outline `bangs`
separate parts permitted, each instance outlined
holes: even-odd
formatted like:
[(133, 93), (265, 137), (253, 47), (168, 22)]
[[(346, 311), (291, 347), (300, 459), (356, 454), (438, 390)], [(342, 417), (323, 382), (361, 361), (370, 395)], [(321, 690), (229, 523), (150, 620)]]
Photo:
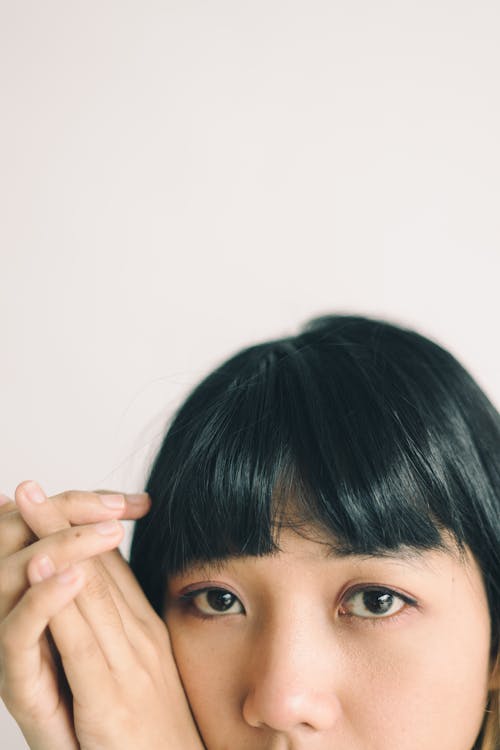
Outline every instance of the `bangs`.
[[(474, 455), (466, 424), (448, 396), (456, 362), (448, 353), (424, 339), (426, 347), (433, 346), (442, 360), (439, 371), (430, 368), (427, 354), (416, 346), (416, 333), (407, 338), (401, 328), (389, 354), (382, 341), (384, 331), (374, 326), (378, 346), (350, 339), (349, 347), (343, 345), (341, 337), (315, 336), (315, 346), (310, 345), (311, 332), (245, 349), (220, 367), (196, 388), (176, 416), (154, 464), (146, 489), (153, 499), (153, 509), (141, 524), (134, 540), (136, 557), (151, 555), (161, 577), (181, 572), (194, 563), (216, 562), (231, 556), (266, 555), (279, 551), (280, 529), (292, 528), (301, 534), (305, 526), (316, 526), (331, 537), (335, 554), (381, 555), (405, 547), (424, 550), (446, 548), (443, 531), (449, 531), (461, 549), (465, 538), (462, 519), (456, 509), (456, 497), (470, 491), (474, 478)], [(463, 463), (465, 473), (456, 470)]]

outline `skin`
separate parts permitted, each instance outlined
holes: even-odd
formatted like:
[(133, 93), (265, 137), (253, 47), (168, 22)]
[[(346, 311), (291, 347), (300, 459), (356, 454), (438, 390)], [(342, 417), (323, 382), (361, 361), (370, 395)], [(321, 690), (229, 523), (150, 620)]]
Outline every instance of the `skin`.
[[(125, 561), (115, 548), (123, 537), (123, 528), (117, 519), (143, 516), (150, 504), (144, 496), (136, 506), (131, 506), (132, 496), (121, 496), (121, 505), (113, 510), (105, 505), (110, 495), (72, 491), (50, 498), (33, 482), (23, 482), (16, 490), (16, 504), (8, 500), (0, 506), (0, 696), (20, 727), (31, 750), (143, 750), (160, 747), (164, 750), (199, 750), (203, 747), (178, 675), (165, 624), (152, 609)], [(61, 665), (68, 685), (59, 679)], [(47, 639), (47, 625), (55, 648)], [(50, 569), (40, 566), (44, 559)]]
[[(489, 661), (491, 622), (481, 573), (469, 550), (465, 562), (450, 548), (450, 552), (426, 552), (405, 558), (328, 557), (321, 531), (306, 539), (287, 529), (280, 537), (281, 552), (273, 556), (227, 559), (221, 566), (195, 567), (169, 579), (164, 618), (168, 626), (175, 659), (193, 713), (207, 750), (388, 750), (471, 750), (483, 723), (488, 691), (499, 686)], [(409, 605), (394, 597), (384, 617), (374, 612), (352, 588), (369, 584), (388, 588), (412, 598), (417, 604)], [(178, 599), (186, 590), (207, 587), (222, 588), (234, 594), (222, 600), (229, 608), (226, 613), (204, 593), (189, 601)]]
[[(402, 750), (470, 750), (480, 727), (488, 689), (499, 689), (498, 673), (488, 678), (490, 622), (481, 574), (470, 553), (464, 564), (452, 551), (398, 559), (327, 558), (320, 532), (308, 540), (286, 531), (281, 538), (282, 553), (274, 556), (226, 561), (221, 568), (191, 570), (171, 580), (165, 616), (171, 635), (153, 612), (123, 559), (114, 548), (122, 535), (102, 537), (88, 524), (111, 517), (138, 517), (147, 511), (147, 504), (111, 510), (102, 506), (102, 495), (72, 491), (32, 504), (25, 482), (16, 489), (16, 501), (0, 508), (0, 682), (2, 697), (34, 750), (58, 747), (106, 750), (149, 747), (219, 750), (375, 750), (397, 747)], [(389, 597), (389, 615), (376, 620), (353, 587), (388, 587), (417, 601), (412, 607)], [(76, 703), (74, 718), (61, 703), (51, 655), (44, 643), (44, 628), (49, 625)], [(198, 588), (211, 584), (234, 592), (229, 615), (212, 610), (206, 595), (199, 595), (191, 606), (177, 599), (187, 586)], [(76, 561), (82, 574), (63, 584), (37, 575), (37, 563), (48, 553), (57, 573)], [(198, 618), (196, 606), (215, 615), (210, 621)], [(205, 740), (202, 746), (187, 703)], [(68, 608), (74, 598), (80, 611)]]

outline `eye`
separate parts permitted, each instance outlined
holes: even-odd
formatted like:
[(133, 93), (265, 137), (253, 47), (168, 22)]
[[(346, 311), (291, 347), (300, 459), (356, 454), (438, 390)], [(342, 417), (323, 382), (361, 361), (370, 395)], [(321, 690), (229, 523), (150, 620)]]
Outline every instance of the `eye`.
[(229, 591), (225, 589), (212, 587), (188, 592), (182, 595), (181, 599), (186, 600), (192, 605), (201, 616), (214, 617), (230, 614), (242, 614), (244, 611), (241, 603), (237, 597)]
[(385, 588), (366, 587), (353, 592), (347, 599), (347, 605), (342, 605), (340, 614), (345, 615), (364, 618), (379, 619), (386, 618), (397, 614), (407, 605), (416, 605), (416, 601), (406, 596)]

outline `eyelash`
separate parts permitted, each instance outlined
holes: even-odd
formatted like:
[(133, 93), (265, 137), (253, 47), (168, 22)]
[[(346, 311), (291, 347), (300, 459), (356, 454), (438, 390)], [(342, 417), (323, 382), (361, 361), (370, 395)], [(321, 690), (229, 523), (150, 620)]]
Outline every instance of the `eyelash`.
[[(350, 613), (340, 615), (350, 621), (358, 621), (360, 624), (368, 626), (378, 626), (383, 624), (388, 621), (392, 623), (407, 615), (409, 608), (418, 608), (418, 602), (414, 599), (408, 596), (387, 587), (371, 585), (358, 586), (347, 592), (347, 601), (352, 600), (356, 594), (367, 592), (376, 592), (380, 594), (388, 594), (402, 601), (405, 604), (393, 615), (364, 617)], [(230, 591), (221, 587), (213, 586), (209, 586), (186, 592), (179, 596), (179, 600), (197, 617), (202, 620), (209, 621), (214, 621), (229, 616), (222, 614), (206, 614), (196, 607), (194, 599), (198, 596), (204, 593), (216, 591), (229, 594), (235, 598), (235, 601), (239, 601), (238, 597)], [(342, 601), (346, 600), (345, 595)], [(240, 606), (244, 609), (242, 605), (240, 601)]]
[[(364, 626), (375, 627), (395, 623), (409, 614), (409, 610), (420, 608), (417, 600), (390, 588), (382, 586), (370, 585), (358, 586), (347, 592), (347, 602), (353, 599), (356, 594), (367, 592), (376, 592), (379, 594), (388, 594), (403, 602), (403, 606), (393, 615), (364, 617), (350, 613), (343, 614), (342, 617), (349, 621), (353, 621)], [(346, 600), (345, 595), (342, 601)]]

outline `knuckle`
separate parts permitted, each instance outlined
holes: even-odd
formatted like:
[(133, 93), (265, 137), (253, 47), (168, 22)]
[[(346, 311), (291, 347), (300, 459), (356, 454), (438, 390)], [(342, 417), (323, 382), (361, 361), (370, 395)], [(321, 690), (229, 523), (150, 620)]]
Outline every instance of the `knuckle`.
[(12, 552), (20, 550), (32, 542), (36, 540), (35, 536), (26, 526), (18, 512), (14, 511), (3, 517), (0, 516), (0, 557), (6, 553), (12, 555)]
[[(16, 503), (12, 499), (8, 498), (7, 501), (0, 502), (0, 521), (3, 516), (7, 516), (17, 509)], [(2, 497), (2, 493), (0, 493), (0, 498), (3, 499), (7, 497), (6, 495)]]
[(100, 573), (94, 569), (89, 573), (85, 587), (86, 593), (91, 597), (101, 601), (108, 599), (110, 595), (108, 586)]
[(148, 630), (152, 635), (154, 642), (159, 644), (162, 649), (168, 644), (169, 649), (170, 647), (170, 640), (166, 625), (162, 619), (156, 616), (148, 620)]
[(97, 492), (92, 492), (77, 490), (68, 490), (59, 494), (54, 500), (61, 511), (67, 518), (80, 506), (94, 502), (100, 502)]
[(50, 557), (55, 561), (56, 567), (64, 562), (72, 560), (75, 554), (75, 544), (74, 546), (75, 535), (69, 532), (71, 530), (65, 530), (60, 533), (47, 538), (47, 542), (44, 546)]
[[(134, 669), (134, 677), (133, 682), (130, 686), (131, 695), (134, 696), (133, 701), (140, 700), (142, 696), (153, 693), (156, 688), (155, 679), (150, 669), (145, 668), (141, 665), (136, 665)], [(131, 719), (129, 711), (129, 721)]]
[(94, 638), (80, 638), (75, 644), (66, 647), (64, 654), (64, 659), (68, 659), (77, 663), (81, 663), (94, 660), (96, 657), (101, 655), (101, 650)]
[(76, 490), (66, 490), (59, 494), (56, 499), (58, 505), (59, 505), (63, 511), (66, 506), (70, 505), (78, 501), (78, 498), (81, 493)]
[(80, 543), (80, 545), (89, 539), (89, 535), (88, 530), (83, 528), (80, 526), (74, 526), (72, 527), (67, 527), (61, 530), (60, 534), (58, 534), (58, 538), (53, 540), (57, 545), (61, 554), (65, 557), (70, 557), (74, 556), (75, 550), (75, 543)]
[(143, 621), (139, 620), (138, 624), (141, 631), (140, 642), (141, 643), (140, 650), (141, 654), (144, 658), (144, 663), (151, 664), (158, 664), (161, 660), (165, 658), (165, 655), (171, 653), (171, 645), (169, 635), (166, 626), (162, 621), (158, 622), (153, 620)]
[(96, 541), (92, 532), (87, 528), (80, 526), (66, 526), (57, 532), (43, 539), (43, 548), (40, 552), (46, 552), (54, 561), (57, 566), (66, 562), (70, 562), (82, 559), (82, 556), (93, 554), (94, 546), (92, 546), (92, 540)]
[(144, 694), (145, 691), (149, 692), (150, 687), (154, 685), (154, 680), (153, 676), (149, 670), (145, 669), (136, 670), (137, 674), (134, 675), (134, 679), (137, 675), (137, 686), (139, 694)]

